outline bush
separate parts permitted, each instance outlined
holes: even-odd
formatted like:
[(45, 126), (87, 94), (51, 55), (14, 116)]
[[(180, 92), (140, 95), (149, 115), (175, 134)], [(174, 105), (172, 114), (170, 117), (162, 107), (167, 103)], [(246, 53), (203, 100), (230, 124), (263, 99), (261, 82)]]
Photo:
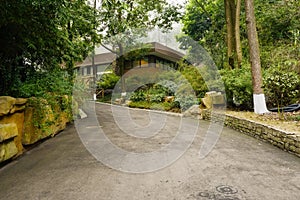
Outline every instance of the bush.
[[(30, 100), (31, 107), (33, 105), (36, 109), (45, 107), (50, 106), (53, 110), (57, 110), (62, 111), (67, 113), (70, 120), (72, 119), (72, 114), (73, 98), (71, 98), (73, 89), (73, 83), (72, 79), (65, 71), (61, 70), (58, 70), (50, 72), (37, 72), (32, 76), (28, 78), (20, 88), (17, 96), (26, 98), (35, 97)], [(45, 110), (40, 109), (41, 116)], [(36, 121), (40, 122), (39, 116)], [(59, 113), (55, 113), (55, 116), (59, 115)]]
[(109, 73), (107, 74), (103, 74), (100, 79), (97, 83), (98, 88), (101, 89), (105, 89), (103, 90), (109, 89), (113, 89), (117, 83), (120, 79), (121, 78), (114, 73)]
[(134, 92), (133, 92), (130, 97), (130, 100), (134, 102), (145, 101), (146, 99), (146, 95), (144, 91), (142, 90), (138, 90)]
[(58, 71), (46, 72), (36, 72), (34, 76), (28, 77), (27, 79), (22, 85), (19, 89), (18, 95), (17, 96), (26, 98), (33, 97), (44, 97), (50, 94), (50, 95), (54, 94), (58, 96), (68, 95), (72, 95), (73, 84), (70, 78), (70, 77), (65, 71), (61, 70), (56, 70)]
[(280, 107), (295, 103), (300, 96), (299, 90), (300, 88), (300, 78), (298, 74), (294, 72), (279, 66), (277, 67), (273, 67), (267, 70), (266, 71), (264, 77), (264, 88), (267, 99), (267, 102), (269, 106), (273, 106)]
[(229, 69), (231, 70), (225, 69), (221, 70), (220, 72), (222, 76), (222, 80), (224, 81), (226, 94), (227, 98), (227, 104), (231, 106), (237, 106), (243, 109), (249, 109), (253, 107), (253, 93), (252, 84), (251, 71), (250, 67), (243, 67), (239, 69)]

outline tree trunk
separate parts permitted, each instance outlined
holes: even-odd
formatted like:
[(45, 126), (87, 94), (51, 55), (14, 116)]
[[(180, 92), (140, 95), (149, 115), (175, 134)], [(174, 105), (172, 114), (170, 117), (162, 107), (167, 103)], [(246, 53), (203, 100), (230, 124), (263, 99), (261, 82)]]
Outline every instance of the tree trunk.
[(117, 61), (117, 66), (119, 69), (120, 74), (119, 74), (121, 77), (121, 92), (124, 93), (126, 92), (125, 81), (124, 75), (125, 65), (125, 59), (123, 53), (124, 55), (124, 50), (122, 44), (119, 43), (118, 45), (119, 51)]
[(245, 0), (246, 21), (247, 27), (248, 41), (250, 52), (250, 60), (252, 72), (253, 97), (254, 103), (254, 112), (260, 114), (268, 112), (267, 108), (266, 107), (265, 98), (262, 87), (262, 79), (261, 68), (260, 55), (258, 37), (256, 29), (256, 21), (254, 11), (254, 0)]
[(234, 68), (235, 62), (235, 27), (234, 29), (235, 23), (235, 0), (224, 0), (225, 8), (226, 25), (227, 29), (227, 51), (228, 63), (230, 68)]
[(236, 46), (237, 60), (237, 67), (239, 68), (241, 67), (242, 59), (242, 51), (241, 47), (240, 32), (240, 21), (241, 5), (241, 0), (237, 0), (236, 6), (235, 21), (235, 42)]

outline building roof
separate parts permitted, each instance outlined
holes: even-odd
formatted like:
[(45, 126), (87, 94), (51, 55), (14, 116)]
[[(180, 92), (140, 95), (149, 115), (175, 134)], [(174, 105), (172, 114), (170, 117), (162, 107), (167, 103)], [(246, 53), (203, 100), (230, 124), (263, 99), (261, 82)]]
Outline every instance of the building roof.
[(171, 61), (176, 62), (183, 58), (184, 54), (171, 48), (156, 42), (153, 42), (151, 43), (153, 47), (150, 51), (149, 55), (154, 55)]
[[(152, 49), (151, 47), (148, 55), (155, 55), (155, 56), (163, 58), (170, 61), (175, 62), (179, 61), (184, 55), (184, 54), (180, 52), (161, 44), (156, 42), (151, 42), (153, 43), (149, 43), (152, 45)], [(117, 58), (116, 54), (109, 52), (107, 53), (103, 53), (95, 55), (94, 60), (95, 65), (104, 65), (111, 64)], [(91, 56), (88, 56), (83, 62), (76, 66), (76, 67), (80, 67), (91, 66), (92, 64), (92, 60)]]
[[(113, 62), (116, 58), (116, 54), (110, 53), (110, 52), (108, 53), (104, 53), (95, 55), (94, 60), (95, 65), (100, 65), (109, 64)], [(91, 66), (92, 64), (92, 57), (90, 56), (88, 56), (82, 63), (76, 66), (77, 67)]]

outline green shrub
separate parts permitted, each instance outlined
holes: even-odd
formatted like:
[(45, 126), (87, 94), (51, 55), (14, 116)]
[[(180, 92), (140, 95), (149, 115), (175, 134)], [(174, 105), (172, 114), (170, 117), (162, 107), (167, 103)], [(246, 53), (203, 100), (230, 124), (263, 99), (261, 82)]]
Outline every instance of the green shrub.
[(130, 100), (134, 102), (145, 101), (147, 96), (146, 95), (144, 91), (143, 90), (140, 90), (133, 92), (130, 97)]
[(277, 67), (273, 67), (266, 70), (264, 77), (264, 90), (267, 98), (267, 102), (269, 104), (267, 105), (280, 107), (285, 106), (294, 103), (300, 98), (299, 95), (300, 95), (299, 91), (300, 87), (300, 78), (298, 74), (294, 72), (279, 66)]
[(239, 69), (224, 69), (220, 71), (221, 75), (222, 75), (222, 79), (224, 82), (227, 100), (227, 104), (231, 106), (238, 106), (243, 109), (249, 109), (253, 107), (253, 93), (252, 84), (251, 71), (250, 67), (243, 67)]
[(181, 110), (185, 111), (186, 110), (192, 106), (196, 104), (199, 104), (198, 99), (193, 95), (177, 95), (179, 96), (175, 96), (175, 106), (181, 108)]
[(131, 102), (129, 103), (129, 107), (136, 108), (146, 109), (150, 109), (151, 105), (151, 103), (147, 101), (140, 101), (136, 102)]
[(97, 83), (98, 88), (106, 90), (104, 89), (113, 89), (117, 83), (120, 79), (121, 78), (114, 73), (106, 73), (108, 74), (103, 74), (100, 79)]
[(73, 83), (69, 76), (65, 71), (61, 70), (56, 70), (58, 71), (46, 72), (36, 72), (34, 76), (28, 77), (27, 79), (22, 85), (19, 89), (19, 94), (16, 96), (28, 98), (31, 97), (45, 97), (50, 94), (50, 95), (54, 94), (58, 96), (68, 95), (72, 95)]
[[(28, 78), (19, 89), (19, 93), (18, 96), (30, 99), (29, 104), (37, 109), (37, 113), (42, 116), (44, 113), (43, 107), (50, 107), (55, 111), (61, 111), (65, 112), (70, 120), (71, 120), (73, 116), (73, 112), (72, 107), (74, 102), (72, 96), (73, 87), (73, 83), (72, 79), (65, 71), (61, 70), (57, 70), (50, 72), (37, 72), (32, 76), (28, 77)], [(36, 122), (40, 123), (42, 119), (38, 116), (36, 116)], [(54, 111), (54, 116), (55, 118), (60, 114)], [(31, 99), (30, 97), (35, 97)]]

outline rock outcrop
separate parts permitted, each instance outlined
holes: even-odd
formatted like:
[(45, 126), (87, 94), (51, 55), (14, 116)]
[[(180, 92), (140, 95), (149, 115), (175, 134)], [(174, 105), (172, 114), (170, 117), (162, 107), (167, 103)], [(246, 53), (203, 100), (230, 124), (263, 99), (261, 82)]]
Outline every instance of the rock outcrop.
[(15, 98), (7, 96), (1, 96), (0, 99), (0, 156), (0, 162), (11, 158), (22, 153), (23, 151), (23, 147), (21, 139), (22, 137), (24, 121), (24, 110), (26, 106), (27, 99), (19, 98)]
[(0, 163), (23, 153), (24, 145), (30, 145), (42, 139), (56, 134), (65, 128), (70, 119), (71, 112), (69, 108), (63, 108), (73, 100), (67, 96), (59, 97), (57, 102), (54, 102), (52, 106), (45, 100), (41, 100), (41, 104), (35, 104), (28, 103), (37, 100), (36, 98), (31, 98), (30, 100), (21, 98), (15, 98), (7, 96), (1, 96), (0, 99)]

